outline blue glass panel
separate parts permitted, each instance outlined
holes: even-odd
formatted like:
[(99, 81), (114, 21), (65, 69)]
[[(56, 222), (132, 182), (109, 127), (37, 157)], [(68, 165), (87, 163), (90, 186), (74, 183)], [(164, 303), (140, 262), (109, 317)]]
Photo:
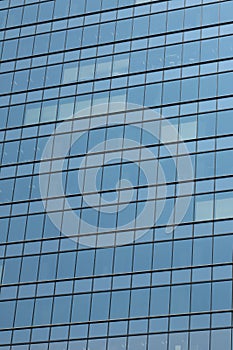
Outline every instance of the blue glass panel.
[[(143, 289), (141, 290), (132, 290), (131, 295), (130, 314), (131, 317), (144, 317), (148, 315), (149, 303), (149, 289)], [(141, 302), (143, 299), (143, 303)]]
[(17, 327), (22, 327), (31, 325), (32, 320), (32, 316), (33, 310), (34, 300), (19, 300), (17, 303), (16, 312), (15, 321), (14, 325)]
[(43, 298), (41, 299), (37, 299), (35, 305), (34, 315), (33, 322), (34, 325), (40, 325), (49, 324), (51, 319), (52, 305), (52, 298)]
[(60, 297), (55, 297), (54, 302), (53, 311), (53, 315), (52, 322), (55, 323), (65, 323), (69, 322), (70, 318), (71, 299), (71, 296), (64, 296)]
[(91, 318), (91, 320), (104, 320), (108, 318), (109, 309), (109, 305), (110, 297), (109, 293), (95, 293), (97, 294), (93, 294), (92, 299)]
[(162, 287), (158, 288), (153, 288), (151, 291), (151, 296), (150, 315), (153, 316), (159, 316), (165, 314), (169, 314), (169, 302), (170, 288), (168, 287)]
[(0, 327), (3, 328), (9, 328), (13, 326), (14, 315), (15, 305), (15, 301), (6, 301), (0, 303), (0, 314), (5, 316), (0, 318)]
[(90, 307), (90, 302), (91, 298), (89, 294), (84, 294), (86, 295), (78, 295), (74, 296), (73, 300), (72, 311), (72, 322), (83, 322), (88, 321), (89, 317)]

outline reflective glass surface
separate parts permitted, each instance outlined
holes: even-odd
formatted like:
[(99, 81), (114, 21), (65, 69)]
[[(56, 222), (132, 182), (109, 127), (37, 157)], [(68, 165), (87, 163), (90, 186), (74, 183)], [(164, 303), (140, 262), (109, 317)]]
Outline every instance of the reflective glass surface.
[(0, 299), (0, 350), (220, 350), (231, 350), (233, 346), (232, 336), (233, 172), (233, 97), (233, 57), (233, 0), (175, 0), (171, 1), (117, 0), (0, 0), (0, 7)]

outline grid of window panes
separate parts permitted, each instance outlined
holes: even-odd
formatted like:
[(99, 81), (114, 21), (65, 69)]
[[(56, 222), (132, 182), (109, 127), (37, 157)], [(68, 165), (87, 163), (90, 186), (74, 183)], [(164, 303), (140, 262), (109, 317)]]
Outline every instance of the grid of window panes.
[[(232, 333), (233, 167), (232, 159), (233, 153), (233, 69), (233, 1), (197, 0), (149, 1), (135, 0), (0, 0), (0, 159), (0, 350), (206, 350), (233, 349)], [(176, 169), (173, 163), (182, 160), (183, 155), (180, 148), (183, 139), (188, 149), (195, 173), (194, 190), (187, 212), (180, 225), (170, 234), (166, 233), (168, 220), (179, 195)], [(91, 209), (83, 199), (83, 195), (91, 201), (93, 194), (85, 181), (82, 190), (77, 187), (77, 178), (83, 158), (87, 152), (92, 161), (84, 163), (83, 169), (98, 167), (100, 157), (115, 157), (115, 161), (101, 167), (99, 186), (100, 197), (117, 196), (117, 201), (112, 205), (97, 201)], [(76, 214), (97, 228), (89, 233), (82, 224), (71, 233), (79, 239), (73, 241), (61, 233), (68, 209), (63, 205), (65, 196)], [(166, 203), (162, 216), (155, 217), (155, 225), (147, 228), (147, 233), (140, 237), (140, 233), (147, 225), (136, 220), (146, 201), (156, 202), (156, 210), (164, 199), (164, 186), (167, 190)], [(164, 170), (166, 179), (157, 177), (149, 186), (155, 190), (148, 199), (146, 178), (140, 170), (140, 165), (146, 163), (153, 169), (153, 160), (143, 157), (145, 147), (158, 159)], [(54, 167), (40, 175), (40, 162), (44, 148), (51, 135), (63, 121), (63, 128), (51, 153)], [(167, 143), (176, 147), (176, 154), (173, 158), (166, 152), (166, 145), (151, 137), (157, 129), (162, 134), (166, 132), (165, 116), (177, 131), (177, 139), (167, 137)], [(127, 151), (123, 144), (116, 150), (103, 148), (97, 152), (92, 151), (94, 145), (113, 138), (131, 138), (140, 145)], [(61, 147), (67, 139), (71, 146), (73, 139), (82, 136), (67, 155), (63, 169), (59, 169)], [(125, 209), (124, 194), (132, 188), (116, 188), (118, 182), (127, 177), (134, 189), (134, 195)], [(57, 172), (62, 172), (64, 183), (64, 196), (54, 196), (53, 186)], [(39, 181), (40, 177), (49, 179), (45, 211), (40, 194)], [(127, 107), (133, 104), (151, 108), (157, 114), (146, 114), (143, 107), (135, 111)], [(135, 219), (133, 228), (120, 230), (129, 217)], [(131, 244), (117, 245), (123, 234), (130, 238)], [(127, 152), (132, 152), (134, 161), (120, 161)], [(110, 216), (103, 214), (100, 209), (112, 206)], [(60, 218), (60, 229), (53, 224), (52, 216)], [(95, 244), (91, 246), (84, 245), (87, 234)], [(151, 134), (143, 132), (143, 125), (149, 126)], [(116, 102), (121, 104), (122, 110), (113, 109)]]

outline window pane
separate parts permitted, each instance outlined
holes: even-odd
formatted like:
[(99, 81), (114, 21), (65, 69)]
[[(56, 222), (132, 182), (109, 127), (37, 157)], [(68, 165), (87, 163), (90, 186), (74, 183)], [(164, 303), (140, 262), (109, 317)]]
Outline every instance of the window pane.
[(233, 151), (231, 150), (229, 151), (217, 152), (216, 157), (216, 175), (219, 176), (230, 174), (233, 174), (233, 165), (231, 161), (233, 155)]
[(210, 238), (206, 238), (204, 239), (196, 239), (194, 240), (193, 255), (193, 264), (196, 265), (200, 265), (211, 264), (212, 260), (212, 239)]
[(109, 303), (110, 297), (109, 293), (95, 293), (97, 294), (93, 294), (92, 302), (91, 319), (92, 320), (103, 320), (108, 319), (109, 307)]
[(107, 274), (112, 273), (112, 265), (113, 253), (113, 249), (100, 249), (96, 251), (95, 271), (95, 275), (103, 274)]
[(38, 267), (39, 257), (37, 256), (33, 257), (24, 257), (23, 259), (21, 272), (20, 279), (22, 282), (35, 281), (36, 281), (37, 277)]
[(149, 345), (148, 350), (153, 350), (158, 349), (163, 350), (167, 350), (167, 335), (150, 335), (149, 338)]
[(139, 245), (135, 246), (134, 255), (134, 271), (138, 271), (149, 270), (151, 269), (152, 257), (152, 245), (150, 244), (147, 245), (143, 244), (141, 245)]
[(17, 304), (16, 312), (15, 325), (17, 327), (30, 326), (32, 321), (32, 316), (33, 310), (34, 300), (19, 300)]
[(213, 284), (212, 295), (212, 309), (215, 310), (220, 310), (229, 309), (231, 308), (232, 298), (232, 283), (230, 282), (218, 282), (220, 283), (215, 283)]
[(87, 295), (78, 295), (74, 296), (73, 300), (72, 313), (72, 322), (85, 322), (89, 320), (90, 305), (90, 301), (91, 299), (89, 294), (85, 294)]
[(43, 298), (41, 299), (37, 299), (36, 301), (34, 315), (33, 324), (36, 325), (50, 324), (52, 305), (52, 298)]
[(56, 272), (57, 256), (56, 254), (49, 254), (45, 255), (42, 255), (40, 261), (39, 278), (40, 280), (44, 280), (55, 279)]
[(128, 19), (126, 20), (122, 20), (117, 22), (116, 31), (116, 35), (115, 39), (117, 40), (121, 40), (129, 38), (131, 36), (132, 24), (132, 19)]
[(153, 316), (159, 316), (165, 314), (169, 314), (169, 302), (170, 288), (168, 287), (163, 287), (159, 288), (153, 288), (151, 291), (151, 298), (150, 315)]
[(20, 258), (11, 258), (13, 259), (9, 259), (5, 260), (3, 278), (3, 283), (17, 283), (19, 278), (20, 266)]
[(215, 237), (214, 240), (214, 251), (213, 262), (216, 263), (232, 262), (233, 242), (233, 237), (231, 236), (222, 236), (218, 237)]
[(200, 350), (205, 350), (209, 348), (209, 338), (210, 336), (209, 332), (193, 332), (195, 333), (190, 333), (190, 346), (191, 350), (197, 349)]
[(130, 292), (128, 291), (120, 291), (118, 292), (113, 292), (111, 302), (111, 312), (110, 317), (113, 318), (126, 318), (128, 317), (129, 303)]
[(226, 349), (230, 349), (231, 337), (231, 331), (229, 330), (217, 330), (211, 332), (211, 350), (218, 350), (221, 348)]
[(53, 317), (52, 322), (55, 323), (68, 323), (70, 319), (70, 313), (71, 301), (71, 297), (69, 296), (65, 296), (67, 297), (55, 297), (54, 301), (53, 312)]
[(94, 250), (89, 250), (91, 251), (80, 251), (78, 252), (77, 267), (76, 272), (76, 276), (89, 276), (93, 275), (94, 259)]
[(191, 311), (193, 312), (197, 312), (206, 311), (210, 310), (210, 284), (206, 283), (205, 284), (201, 284), (193, 285), (192, 288), (192, 298)]
[(0, 314), (3, 315), (4, 315), (4, 317), (0, 317), (0, 327), (3, 328), (8, 328), (13, 327), (14, 314), (15, 308), (15, 301), (5, 301), (0, 303)]
[(115, 251), (115, 255), (114, 270), (115, 273), (130, 272), (132, 268), (132, 251), (133, 251), (132, 247), (117, 247)]
[(184, 350), (188, 349), (188, 337), (187, 333), (173, 333), (175, 334), (171, 334), (169, 338), (169, 350)]
[[(149, 290), (147, 289), (143, 290), (133, 290), (131, 294), (130, 316), (131, 317), (137, 317), (144, 316), (148, 315), (149, 297)], [(141, 302), (143, 299), (143, 303)]]
[(171, 266), (172, 248), (172, 244), (169, 242), (165, 242), (167, 243), (159, 243), (155, 244), (154, 249), (154, 268), (158, 269), (163, 268), (168, 268)]
[(230, 217), (232, 217), (233, 200), (233, 196), (232, 192), (228, 193), (217, 194), (215, 204), (215, 218), (218, 219)]
[(67, 253), (60, 253), (59, 255), (58, 270), (57, 274), (57, 278), (61, 279), (62, 278), (70, 278), (74, 276), (74, 269), (76, 258), (76, 253), (74, 252), (71, 252)]
[(185, 241), (180, 241), (174, 242), (173, 262), (173, 266), (176, 267), (180, 266), (181, 267), (190, 266), (191, 262), (192, 250), (192, 242), (189, 240)]
[(205, 195), (201, 196), (197, 196), (196, 198), (195, 209), (195, 214), (196, 220), (209, 220), (213, 218), (213, 197), (209, 195)]
[(176, 314), (181, 313), (185, 313), (189, 312), (190, 294), (190, 286), (178, 286), (174, 287), (173, 285), (171, 293), (171, 313), (175, 313)]

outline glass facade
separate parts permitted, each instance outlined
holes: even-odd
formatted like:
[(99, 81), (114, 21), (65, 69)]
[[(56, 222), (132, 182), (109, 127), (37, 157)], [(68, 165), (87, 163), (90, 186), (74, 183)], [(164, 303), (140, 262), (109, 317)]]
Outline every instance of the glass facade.
[(0, 350), (233, 350), (232, 326), (233, 182), (233, 41), (233, 0), (175, 0), (169, 1), (115, 0), (0, 0), (0, 7), (0, 241)]

